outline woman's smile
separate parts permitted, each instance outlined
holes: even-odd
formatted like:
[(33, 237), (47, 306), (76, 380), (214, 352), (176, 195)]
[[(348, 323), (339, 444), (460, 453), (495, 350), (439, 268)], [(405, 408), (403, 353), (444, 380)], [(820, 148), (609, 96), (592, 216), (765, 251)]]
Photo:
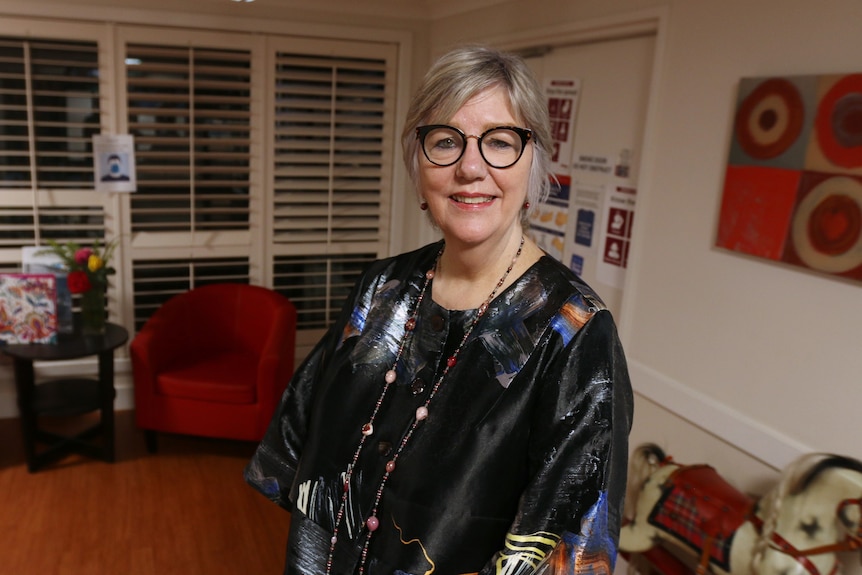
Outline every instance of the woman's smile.
[(495, 198), (491, 196), (481, 195), (454, 195), (449, 198), (457, 203), (470, 205), (485, 204), (493, 202)]

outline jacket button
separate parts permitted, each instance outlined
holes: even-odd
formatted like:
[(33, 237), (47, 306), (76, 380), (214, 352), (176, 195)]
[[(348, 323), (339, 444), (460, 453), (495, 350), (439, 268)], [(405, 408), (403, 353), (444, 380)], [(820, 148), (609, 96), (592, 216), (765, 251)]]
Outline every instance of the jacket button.
[(411, 388), (413, 395), (417, 395), (423, 392), (425, 388), (425, 382), (421, 378), (417, 378), (411, 383)]
[(380, 441), (378, 444), (378, 453), (382, 456), (387, 456), (391, 453), (392, 447), (392, 443), (385, 441)]

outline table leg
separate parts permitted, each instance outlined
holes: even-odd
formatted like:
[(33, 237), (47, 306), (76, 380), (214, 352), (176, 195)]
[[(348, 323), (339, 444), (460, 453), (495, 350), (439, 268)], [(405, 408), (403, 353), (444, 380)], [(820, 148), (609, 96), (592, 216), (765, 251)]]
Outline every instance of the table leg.
[(114, 350), (107, 350), (98, 354), (98, 375), (100, 390), (101, 412), (101, 424), (103, 435), (105, 460), (109, 462), (115, 462), (115, 436), (114, 403), (116, 393), (114, 385)]
[(34, 409), (35, 379), (33, 361), (15, 357), (14, 362), (14, 369), (18, 404), (28, 470), (32, 472), (36, 470), (36, 450), (37, 416)]

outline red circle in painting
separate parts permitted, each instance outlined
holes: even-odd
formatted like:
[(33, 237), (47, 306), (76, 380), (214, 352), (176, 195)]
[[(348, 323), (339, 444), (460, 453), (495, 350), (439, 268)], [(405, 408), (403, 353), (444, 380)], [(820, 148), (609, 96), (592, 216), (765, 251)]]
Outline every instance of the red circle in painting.
[(818, 183), (802, 198), (796, 209), (791, 226), (792, 245), (799, 259), (810, 268), (834, 274), (849, 274), (856, 278), (862, 266), (862, 181), (846, 176), (832, 176)]
[(822, 253), (829, 255), (836, 255), (845, 253), (858, 242), (862, 228), (862, 210), (856, 200), (846, 195), (830, 195), (822, 200), (811, 212), (808, 223), (808, 231), (809, 239), (813, 248)]
[(815, 122), (818, 143), (825, 156), (838, 167), (851, 168), (862, 166), (862, 73), (843, 77), (831, 87), (820, 102)]
[(756, 159), (764, 160), (776, 157), (785, 151), (796, 141), (802, 131), (804, 119), (804, 108), (802, 99), (796, 86), (787, 80), (779, 78), (767, 79), (756, 87), (741, 103), (735, 119), (735, 130), (739, 144), (746, 153)]

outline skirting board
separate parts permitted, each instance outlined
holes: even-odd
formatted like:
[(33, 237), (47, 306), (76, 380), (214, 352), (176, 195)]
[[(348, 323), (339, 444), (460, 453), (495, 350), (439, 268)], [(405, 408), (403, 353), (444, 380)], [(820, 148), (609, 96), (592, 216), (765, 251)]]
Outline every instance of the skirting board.
[(777, 470), (782, 469), (801, 455), (815, 450), (777, 431), (762, 424), (722, 403), (667, 376), (632, 358), (628, 358), (628, 365), (634, 391), (693, 425), (702, 429)]

